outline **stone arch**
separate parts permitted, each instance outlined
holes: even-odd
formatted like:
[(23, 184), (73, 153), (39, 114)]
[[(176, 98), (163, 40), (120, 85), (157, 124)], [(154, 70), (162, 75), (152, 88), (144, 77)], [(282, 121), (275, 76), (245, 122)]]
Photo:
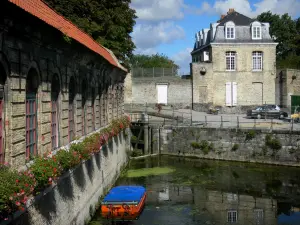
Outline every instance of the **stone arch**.
[(6, 97), (5, 97), (7, 90), (7, 83), (9, 72), (9, 65), (7, 59), (4, 54), (0, 52), (0, 163), (4, 163), (5, 157), (5, 134), (4, 130), (5, 112), (5, 105)]
[(26, 158), (28, 159), (32, 156), (37, 154), (37, 147), (38, 141), (37, 137), (38, 131), (38, 106), (37, 108), (38, 102), (38, 91), (40, 84), (40, 73), (39, 75), (37, 64), (33, 63), (29, 70), (28, 71), (26, 79), (26, 100), (25, 98), (26, 104), (25, 103), (26, 113)]
[(27, 74), (27, 79), (29, 75), (31, 73), (29, 72), (35, 71), (35, 72), (37, 76), (36, 76), (38, 80), (37, 79), (38, 84), (40, 84), (42, 80), (41, 72), (39, 71), (41, 71), (39, 66), (37, 62), (36, 61), (32, 61), (29, 66), (28, 68), (29, 68), (26, 74)]
[(61, 84), (59, 77), (60, 76), (56, 73), (54, 73), (51, 80), (51, 145), (52, 150), (53, 150), (57, 149), (60, 145), (59, 141), (60, 139), (59, 130), (60, 112), (59, 114), (60, 104)]
[(75, 104), (75, 100), (77, 91), (76, 84), (76, 78), (73, 76), (71, 76), (69, 82), (68, 90), (69, 96), (68, 103), (69, 101), (69, 106), (68, 111), (69, 109), (68, 118), (68, 127), (69, 136), (68, 134), (69, 142), (70, 142), (74, 139), (76, 131), (75, 124), (75, 108), (76, 110)]
[(82, 116), (82, 134), (83, 136), (87, 134), (86, 123), (86, 114), (87, 116), (86, 107), (87, 109), (86, 104), (88, 97), (88, 89), (87, 91), (88, 86), (88, 82), (86, 78), (83, 78), (81, 82), (81, 100)]

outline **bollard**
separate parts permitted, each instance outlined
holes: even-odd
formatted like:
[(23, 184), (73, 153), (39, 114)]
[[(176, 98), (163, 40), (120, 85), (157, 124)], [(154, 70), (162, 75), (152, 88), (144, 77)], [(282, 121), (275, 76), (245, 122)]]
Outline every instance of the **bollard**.
[(237, 128), (239, 128), (239, 117), (237, 115)]
[(293, 131), (293, 129), (294, 119), (292, 119), (291, 131)]
[(273, 118), (271, 118), (271, 127), (270, 128), (272, 132), (273, 129)]
[(207, 122), (207, 116), (205, 114), (205, 126), (206, 128), (208, 123)]
[(221, 123), (220, 127), (223, 128), (223, 116), (221, 116)]
[(256, 119), (254, 119), (254, 129), (256, 129)]

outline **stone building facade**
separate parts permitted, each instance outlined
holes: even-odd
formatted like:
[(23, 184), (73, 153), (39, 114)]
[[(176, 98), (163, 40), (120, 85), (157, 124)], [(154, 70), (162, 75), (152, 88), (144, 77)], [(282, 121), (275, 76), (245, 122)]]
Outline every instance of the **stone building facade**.
[(40, 155), (48, 151), (56, 149), (69, 143), (77, 137), (84, 136), (108, 124), (113, 119), (124, 114), (123, 101), (123, 85), (127, 70), (121, 66), (111, 51), (98, 44), (90, 37), (78, 28), (51, 9), (44, 2), (37, 0), (20, 1), (10, 0), (0, 2), (0, 70), (1, 90), (0, 109), (1, 113), (0, 140), (0, 162), (7, 162), (15, 166), (23, 165), (35, 155)]
[(281, 107), (285, 108), (292, 113), (296, 112), (295, 111), (295, 107), (298, 107), (299, 111), (300, 109), (300, 70), (292, 69), (279, 69), (278, 71), (277, 69), (276, 90), (276, 104), (280, 105)]
[(226, 111), (234, 109), (245, 109), (256, 105), (260, 105), (264, 103), (271, 104), (275, 103), (276, 56), (276, 44), (271, 37), (269, 33), (269, 24), (256, 21), (234, 11), (234, 9), (230, 9), (226, 16), (224, 14), (219, 21), (210, 25), (210, 29), (204, 29), (196, 34), (196, 40), (194, 49), (191, 53), (192, 57), (191, 72), (193, 79), (193, 106), (195, 110), (200, 110), (207, 109), (210, 105), (219, 106)]

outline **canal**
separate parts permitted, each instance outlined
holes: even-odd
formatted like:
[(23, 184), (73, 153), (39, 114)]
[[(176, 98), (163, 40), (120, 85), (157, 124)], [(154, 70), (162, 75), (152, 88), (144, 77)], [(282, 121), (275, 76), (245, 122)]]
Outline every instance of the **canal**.
[[(146, 187), (148, 194), (145, 208), (139, 219), (130, 223), (134, 225), (211, 225), (236, 224), (251, 225), (255, 224), (264, 225), (300, 225), (300, 168), (269, 166), (257, 164), (189, 159), (180, 157), (158, 156), (131, 161), (126, 172), (124, 172), (115, 185), (142, 185)], [(100, 212), (97, 212), (90, 224), (97, 225), (112, 224), (112, 222), (101, 218)]]

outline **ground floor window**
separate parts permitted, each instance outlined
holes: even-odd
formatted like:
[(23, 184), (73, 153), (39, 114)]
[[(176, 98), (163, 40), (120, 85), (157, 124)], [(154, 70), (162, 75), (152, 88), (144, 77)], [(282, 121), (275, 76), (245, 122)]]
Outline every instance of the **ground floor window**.
[(29, 157), (36, 154), (37, 150), (36, 139), (37, 141), (37, 110), (36, 103), (37, 105), (36, 93), (27, 93), (26, 96), (26, 157)]

